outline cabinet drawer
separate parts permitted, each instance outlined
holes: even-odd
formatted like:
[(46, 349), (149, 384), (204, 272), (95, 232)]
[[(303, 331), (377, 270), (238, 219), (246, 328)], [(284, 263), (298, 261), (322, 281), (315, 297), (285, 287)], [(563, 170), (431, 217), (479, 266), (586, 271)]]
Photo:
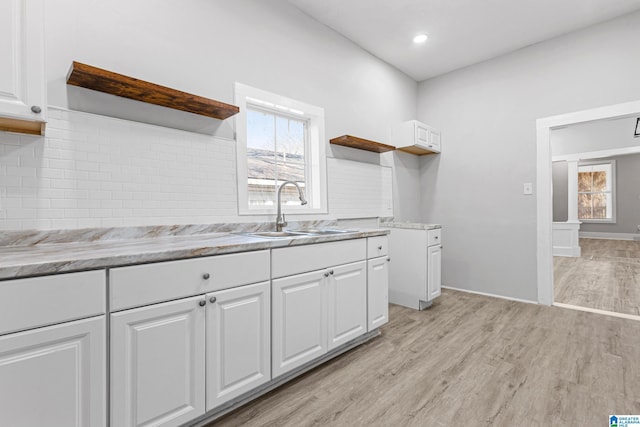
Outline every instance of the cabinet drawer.
[(426, 244), (429, 246), (440, 244), (442, 244), (441, 229), (434, 229), (428, 231), (427, 239), (428, 243)]
[(110, 269), (110, 283), (111, 311), (116, 311), (128, 308), (185, 297), (257, 282), (269, 280), (270, 276), (270, 259), (268, 249), (263, 251), (249, 252), (133, 266)]
[(349, 263), (366, 259), (366, 239), (356, 239), (350, 240), (274, 249), (272, 251), (272, 270), (274, 278), (283, 277), (291, 275)]
[(388, 255), (388, 236), (377, 236), (375, 237), (369, 237), (367, 240), (367, 258), (374, 258)]
[(106, 287), (105, 270), (92, 271), (4, 281), (0, 281), (0, 335), (12, 332), (103, 314), (105, 311)]

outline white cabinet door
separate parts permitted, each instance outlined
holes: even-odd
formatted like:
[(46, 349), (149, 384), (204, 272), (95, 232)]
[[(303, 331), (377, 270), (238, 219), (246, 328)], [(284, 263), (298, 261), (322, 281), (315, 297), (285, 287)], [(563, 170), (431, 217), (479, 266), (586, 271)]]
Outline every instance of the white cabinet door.
[(271, 346), (270, 281), (207, 294), (207, 315), (206, 319), (207, 349), (207, 411), (271, 380)]
[(441, 132), (431, 128), (430, 130), (429, 128), (429, 144), (428, 144), (431, 150), (435, 152), (441, 152)]
[(306, 363), (326, 353), (327, 349), (327, 336), (326, 281), (323, 270), (286, 277), (272, 281), (272, 374), (274, 378)]
[(389, 273), (389, 257), (379, 257), (367, 261), (368, 267), (367, 277), (368, 281), (367, 287), (368, 315), (367, 331), (371, 331), (379, 327), (388, 322), (388, 295)]
[(91, 318), (7, 335), (0, 337), (0, 425), (15, 427), (56, 426), (97, 427), (106, 425), (106, 355), (105, 316)]
[(329, 269), (328, 294), (328, 332), (329, 336), (328, 349), (333, 349), (367, 332), (367, 293), (366, 260), (341, 266)]
[(123, 427), (138, 426), (177, 426), (205, 413), (205, 307), (200, 305), (205, 302), (204, 295), (120, 312), (111, 315), (111, 422), (113, 426)]
[[(2, 0), (0, 4), (0, 116), (5, 116), (37, 121), (44, 121), (44, 116), (46, 109), (45, 95), (44, 58), (44, 37), (43, 4), (42, 0)], [(41, 108), (41, 113), (32, 112), (32, 105)]]
[(428, 283), (428, 299), (432, 300), (441, 295), (441, 273), (442, 251), (441, 246), (437, 245), (428, 247), (428, 265), (427, 269)]
[(419, 145), (425, 146), (429, 146), (430, 142), (429, 141), (429, 128), (426, 126), (424, 126), (417, 122), (415, 122), (415, 143)]

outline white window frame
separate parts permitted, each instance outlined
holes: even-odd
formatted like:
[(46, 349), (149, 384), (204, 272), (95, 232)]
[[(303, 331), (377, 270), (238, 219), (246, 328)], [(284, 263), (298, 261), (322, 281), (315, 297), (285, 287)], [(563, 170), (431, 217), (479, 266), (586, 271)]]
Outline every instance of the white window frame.
[[(611, 224), (616, 223), (616, 160), (599, 160), (597, 161), (582, 161), (578, 163), (578, 173), (580, 173), (580, 168), (586, 166), (592, 166), (603, 165), (607, 164), (611, 165), (611, 176), (606, 178), (611, 178), (611, 218), (603, 219), (583, 219), (578, 217), (578, 221), (585, 223), (607, 223)], [(580, 190), (576, 194), (581, 194)], [(579, 206), (578, 211), (579, 213)]]
[(238, 206), (238, 215), (270, 215), (276, 213), (277, 207), (274, 200), (274, 207), (250, 207), (248, 203), (247, 132), (247, 121), (246, 116), (247, 106), (251, 106), (283, 115), (289, 115), (307, 120), (307, 136), (305, 156), (306, 184), (304, 189), (309, 205), (301, 206), (293, 205), (286, 205), (286, 214), (319, 214), (328, 212), (327, 203), (326, 149), (324, 123), (324, 110), (325, 109), (236, 82), (235, 87), (235, 104), (240, 108), (240, 112), (235, 116), (236, 134), (236, 155)]

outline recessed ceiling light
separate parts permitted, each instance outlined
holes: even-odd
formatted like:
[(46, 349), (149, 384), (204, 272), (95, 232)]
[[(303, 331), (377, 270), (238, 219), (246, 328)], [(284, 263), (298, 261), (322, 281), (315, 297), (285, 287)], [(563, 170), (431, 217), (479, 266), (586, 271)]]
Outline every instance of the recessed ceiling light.
[(428, 38), (429, 37), (425, 34), (421, 34), (414, 37), (413, 40), (414, 43), (421, 43), (425, 42)]

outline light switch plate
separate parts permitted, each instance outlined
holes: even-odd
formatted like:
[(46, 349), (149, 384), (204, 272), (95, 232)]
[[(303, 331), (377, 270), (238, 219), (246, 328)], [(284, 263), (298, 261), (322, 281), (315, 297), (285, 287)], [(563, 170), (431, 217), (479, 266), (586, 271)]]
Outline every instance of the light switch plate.
[(524, 183), (523, 190), (523, 194), (526, 195), (532, 195), (533, 193), (533, 187), (532, 183)]

